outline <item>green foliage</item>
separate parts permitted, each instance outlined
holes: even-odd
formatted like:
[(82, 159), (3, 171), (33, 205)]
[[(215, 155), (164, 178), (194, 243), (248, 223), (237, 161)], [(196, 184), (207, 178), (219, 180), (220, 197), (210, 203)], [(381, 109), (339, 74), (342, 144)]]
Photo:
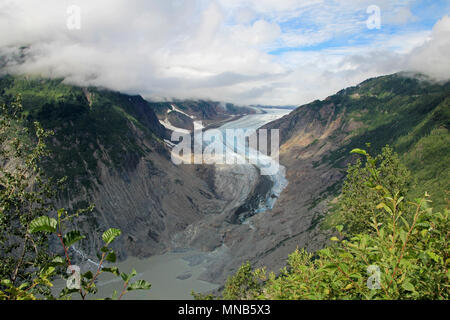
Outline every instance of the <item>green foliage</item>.
[(102, 238), (106, 245), (108, 245), (117, 237), (121, 235), (121, 231), (119, 229), (111, 228), (103, 233)]
[[(336, 226), (337, 236), (331, 238), (331, 245), (313, 254), (303, 250), (297, 250), (289, 256), (287, 267), (283, 268), (277, 276), (273, 272), (266, 276), (264, 270), (251, 270), (249, 264), (244, 265), (238, 272), (227, 281), (228, 287), (224, 290), (223, 298), (248, 299), (406, 299), (439, 299), (446, 300), (450, 298), (449, 272), (450, 252), (448, 246), (449, 229), (449, 210), (445, 209), (441, 212), (434, 212), (429, 205), (430, 201), (427, 193), (421, 198), (411, 201), (400, 194), (398, 181), (382, 172), (393, 173), (381, 165), (377, 167), (376, 162), (367, 152), (360, 150), (355, 153), (366, 155), (368, 176), (361, 177), (365, 185), (378, 195), (379, 202), (372, 200), (373, 209), (367, 218), (373, 233), (363, 228), (362, 232), (354, 234), (346, 234), (342, 225)], [(389, 157), (380, 159), (393, 159), (391, 154), (385, 149)], [(388, 168), (397, 162), (387, 161)], [(355, 214), (367, 214), (364, 212), (355, 210)], [(256, 274), (261, 279), (263, 283), (256, 281)], [(359, 203), (352, 203), (360, 210)]]
[(142, 290), (148, 290), (151, 288), (151, 284), (144, 280), (139, 280), (135, 282), (127, 287), (127, 291)]
[[(68, 249), (75, 243), (85, 238), (78, 230), (65, 231), (64, 223), (81, 214), (92, 211), (93, 207), (81, 208), (72, 214), (64, 209), (56, 210), (52, 203), (56, 195), (55, 186), (60, 186), (45, 176), (39, 165), (40, 161), (50, 154), (44, 141), (53, 132), (44, 130), (38, 122), (34, 123), (34, 136), (29, 134), (29, 130), (26, 125), (20, 96), (15, 102), (1, 107), (0, 120), (0, 153), (2, 166), (0, 168), (0, 300), (20, 300), (55, 299), (50, 290), (55, 276), (67, 275), (64, 271), (69, 270), (68, 282), (75, 285), (63, 289), (59, 295), (61, 299), (70, 298), (73, 293), (78, 293), (83, 300), (97, 293), (96, 280), (101, 273), (108, 272), (125, 279), (121, 294), (114, 293), (113, 298), (121, 299), (126, 292), (133, 290), (148, 290), (151, 285), (144, 280), (130, 282), (137, 273), (134, 269), (131, 274), (120, 273), (117, 267), (103, 267), (104, 261), (116, 262), (116, 254), (108, 246), (121, 234), (120, 230), (112, 228), (104, 232), (102, 238), (106, 244), (101, 250), (101, 258), (95, 274), (89, 271), (83, 274), (79, 274), (76, 267), (71, 262)], [(64, 252), (64, 257), (54, 256), (48, 249), (48, 237), (50, 233), (59, 240)]]
[(387, 217), (381, 213), (381, 209), (376, 207), (382, 200), (382, 195), (373, 187), (380, 185), (387, 189), (390, 194), (406, 195), (411, 184), (411, 175), (404, 165), (400, 163), (398, 155), (393, 152), (392, 148), (387, 146), (382, 149), (382, 153), (373, 159), (365, 150), (359, 149), (355, 149), (350, 153), (356, 153), (365, 156), (366, 160), (364, 166), (361, 160), (358, 159), (354, 165), (349, 165), (346, 178), (343, 186), (341, 195), (338, 200), (338, 208), (335, 214), (338, 222), (344, 225), (346, 230), (350, 234), (355, 234), (363, 232), (372, 232), (373, 230), (370, 225), (370, 218), (377, 217), (379, 222), (383, 223)]
[[(54, 209), (52, 204), (45, 200), (54, 197), (53, 181), (43, 179), (43, 173), (38, 164), (39, 159), (48, 155), (44, 140), (51, 135), (51, 131), (46, 131), (36, 122), (30, 127), (24, 126), (25, 120), (20, 95), (8, 105), (2, 105), (0, 109), (0, 177), (0, 278), (10, 290), (20, 289), (23, 283), (33, 283), (32, 279), (39, 276), (38, 268), (34, 268), (29, 266), (44, 266), (52, 257), (46, 252), (47, 242), (47, 235), (43, 233), (33, 237), (30, 231), (37, 230), (52, 232), (55, 226), (54, 221), (49, 217), (35, 221), (33, 220)], [(44, 295), (49, 293), (40, 281), (32, 284), (35, 290)]]
[(336, 167), (341, 167), (347, 158), (349, 152), (367, 142), (372, 142), (372, 152), (379, 153), (386, 143), (392, 146), (400, 154), (408, 153), (416, 142), (436, 128), (443, 127), (449, 129), (450, 121), (449, 105), (450, 101), (450, 82), (439, 84), (424, 78), (420, 80), (403, 74), (394, 74), (370, 79), (357, 86), (345, 89), (323, 101), (317, 101), (309, 106), (318, 109), (333, 102), (335, 109), (333, 117), (342, 116), (342, 122), (347, 124), (351, 121), (359, 123), (360, 128), (352, 132), (352, 136), (345, 140), (345, 144), (323, 158), (322, 162), (327, 162)]
[(45, 232), (52, 233), (56, 231), (57, 223), (56, 219), (48, 217), (49, 216), (42, 216), (33, 220), (30, 224), (29, 231), (30, 233), (41, 232)]
[(432, 131), (427, 135), (423, 137), (414, 144), (410, 151), (402, 156), (402, 160), (413, 173), (418, 182), (416, 186), (409, 191), (409, 196), (413, 198), (420, 197), (426, 190), (430, 193), (434, 208), (442, 211), (448, 204), (450, 188), (450, 164), (447, 157), (450, 153), (450, 134), (448, 129), (441, 127)]
[(73, 230), (69, 232), (63, 237), (63, 242), (66, 247), (70, 247), (71, 246), (77, 242), (80, 241), (86, 237), (80, 233), (81, 232), (77, 230)]
[(261, 287), (261, 275), (262, 271), (260, 270), (253, 271), (250, 263), (248, 262), (240, 267), (236, 274), (228, 278), (226, 282), (225, 287), (223, 291), (223, 299), (228, 300), (236, 300), (247, 299), (260, 293)]
[[(223, 290), (221, 299), (226, 300), (244, 300), (253, 298), (262, 294), (262, 281), (265, 277), (265, 268), (253, 270), (250, 262), (246, 262), (240, 267), (236, 273), (228, 278), (226, 282)], [(213, 300), (218, 298), (211, 294), (200, 294), (192, 292), (193, 297), (197, 300)]]
[[(372, 226), (377, 231), (374, 235), (360, 234), (345, 240), (343, 233), (335, 245), (319, 251), (314, 256), (300, 249), (289, 256), (288, 265), (279, 276), (270, 275), (265, 285), (262, 295), (252, 298), (275, 299), (449, 299), (448, 248), (448, 209), (443, 213), (433, 213), (427, 206), (428, 199), (424, 198), (416, 202), (413, 220), (409, 222), (402, 219), (402, 213), (391, 214), (392, 209), (385, 212), (392, 220), (382, 227), (374, 218)], [(391, 207), (396, 208), (392, 200), (399, 200), (386, 195), (385, 200), (392, 203)]]

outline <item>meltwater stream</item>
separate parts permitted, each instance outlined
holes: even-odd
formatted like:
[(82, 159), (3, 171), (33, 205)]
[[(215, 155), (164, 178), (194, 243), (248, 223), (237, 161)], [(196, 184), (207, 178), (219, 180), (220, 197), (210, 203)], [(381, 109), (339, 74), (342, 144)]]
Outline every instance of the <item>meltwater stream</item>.
[[(174, 300), (181, 299), (185, 300), (192, 299), (191, 292), (194, 291), (200, 293), (216, 289), (220, 286), (199, 279), (200, 275), (205, 271), (209, 261), (214, 258), (214, 254), (208, 254), (194, 250), (183, 250), (175, 252), (170, 252), (144, 259), (129, 257), (125, 261), (114, 264), (121, 271), (128, 273), (135, 267), (137, 274), (135, 280), (144, 279), (153, 284), (150, 291), (133, 291), (125, 295), (123, 299), (170, 299)], [(226, 123), (218, 129), (223, 132), (227, 129), (256, 129), (287, 114), (292, 110), (284, 109), (264, 109), (264, 113), (258, 108), (259, 113), (245, 116), (237, 120)], [(272, 208), (277, 198), (288, 183), (285, 177), (284, 167), (280, 166), (277, 173), (268, 177), (274, 183), (266, 199), (257, 212), (261, 212)], [(98, 292), (96, 298), (110, 297), (114, 290), (121, 291), (123, 284), (120, 278), (116, 278), (108, 274), (102, 274), (97, 284)], [(74, 253), (83, 258), (85, 266), (91, 269), (96, 269), (98, 263), (89, 258), (78, 248)], [(61, 290), (65, 285), (65, 281), (56, 281), (56, 288)], [(226, 148), (232, 149), (231, 143), (225, 143)], [(88, 271), (82, 267), (82, 272)], [(262, 165), (256, 162), (255, 166)], [(76, 299), (77, 295), (72, 295)]]

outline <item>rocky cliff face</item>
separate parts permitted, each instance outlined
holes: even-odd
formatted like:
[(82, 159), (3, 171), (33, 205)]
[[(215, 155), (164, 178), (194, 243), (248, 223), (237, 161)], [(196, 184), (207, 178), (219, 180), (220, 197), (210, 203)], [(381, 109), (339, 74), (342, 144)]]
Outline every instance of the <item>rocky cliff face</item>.
[(173, 130), (177, 128), (193, 131), (194, 127), (194, 121), (201, 121), (204, 127), (217, 127), (219, 124), (227, 121), (234, 117), (240, 116), (244, 114), (252, 114), (256, 112), (253, 108), (245, 107), (238, 107), (232, 104), (213, 101), (199, 100), (200, 101), (186, 100), (184, 101), (176, 100), (172, 102), (154, 102), (150, 104), (163, 124)]
[[(319, 108), (302, 107), (290, 114), (263, 127), (270, 129), (280, 129), (282, 143), (280, 153), (280, 163), (286, 167), (286, 176), (289, 183), (275, 204), (274, 209), (246, 217), (244, 221), (224, 219), (219, 216), (215, 217), (215, 223), (209, 223), (216, 227), (209, 233), (221, 239), (221, 246), (216, 249), (215, 259), (203, 276), (205, 280), (221, 283), (245, 261), (250, 261), (256, 266), (266, 266), (271, 270), (276, 271), (285, 264), (287, 255), (300, 246), (312, 251), (319, 249), (326, 243), (329, 234), (318, 229), (316, 223), (327, 210), (326, 204), (330, 197), (325, 196), (329, 188), (342, 179), (343, 171), (328, 165), (314, 166), (315, 162), (321, 160), (324, 155), (336, 149), (337, 145), (330, 138), (339, 129), (343, 131), (337, 139), (344, 139), (351, 134), (351, 128), (359, 125), (357, 123), (345, 124), (332, 103), (326, 103)], [(188, 227), (202, 230), (203, 240), (212, 241), (207, 236), (206, 228), (202, 225), (205, 219)], [(232, 181), (232, 186), (240, 185), (239, 181)], [(234, 208), (234, 215), (238, 214), (240, 208)], [(320, 139), (320, 143), (312, 143)], [(238, 195), (243, 194), (238, 189)], [(228, 194), (232, 195), (232, 189)]]
[[(424, 147), (425, 142), (418, 142), (432, 132), (443, 141), (448, 141), (449, 115), (447, 111), (450, 99), (450, 83), (439, 83), (405, 74), (396, 74), (368, 80), (355, 87), (345, 89), (322, 101), (316, 101), (298, 108), (286, 116), (263, 127), (269, 129), (280, 129), (280, 163), (286, 167), (286, 177), (289, 183), (277, 201), (273, 209), (256, 215), (248, 219), (243, 224), (229, 225), (219, 230), (222, 235), (223, 245), (216, 261), (203, 276), (206, 280), (224, 279), (224, 275), (232, 272), (245, 261), (250, 261), (257, 266), (265, 266), (276, 271), (285, 264), (287, 255), (298, 247), (313, 251), (323, 247), (327, 243), (331, 231), (320, 228), (320, 223), (329, 211), (329, 203), (334, 200), (339, 193), (348, 163), (356, 158), (349, 153), (353, 148), (364, 147), (366, 143), (371, 143), (371, 152), (376, 153), (386, 144), (390, 144), (403, 157), (414, 158), (411, 163), (424, 163), (424, 156), (416, 156)], [(427, 161), (426, 182), (428, 190), (435, 184), (439, 185), (436, 191), (442, 190), (442, 174), (448, 171), (448, 164), (443, 168), (434, 164), (440, 162), (436, 159)], [(433, 149), (438, 149), (444, 154), (448, 154), (448, 148), (442, 144), (436, 144)], [(419, 173), (420, 178), (426, 174)], [(421, 170), (416, 166), (415, 170)]]
[[(406, 74), (396, 74), (367, 80), (355, 87), (345, 89), (322, 101), (317, 101), (300, 107), (288, 115), (265, 126), (269, 129), (280, 129), (281, 144), (280, 151), (280, 163), (286, 167), (286, 174), (289, 184), (278, 199), (273, 210), (256, 218), (253, 224), (264, 235), (252, 240), (260, 244), (265, 243), (267, 247), (256, 250), (248, 259), (275, 269), (284, 264), (284, 258), (297, 247), (304, 248), (313, 251), (325, 245), (330, 231), (320, 229), (320, 221), (329, 211), (329, 204), (339, 193), (348, 163), (356, 158), (348, 153), (354, 148), (364, 148), (366, 143), (371, 143), (371, 152), (376, 153), (385, 145), (389, 144), (404, 157), (415, 157), (416, 142), (436, 129), (448, 140), (449, 114), (443, 115), (443, 108), (447, 108), (450, 95), (450, 83), (438, 83)], [(441, 179), (441, 173), (449, 169), (439, 169), (428, 160), (429, 165), (426, 178), (428, 190)], [(445, 146), (436, 145), (445, 154), (449, 153)]]
[[(173, 246), (173, 236), (205, 217), (222, 212), (231, 200), (216, 191), (214, 185), (215, 169), (207, 166), (175, 166), (170, 159), (170, 150), (164, 139), (170, 138), (170, 132), (160, 122), (155, 112), (157, 104), (148, 102), (139, 96), (132, 96), (95, 88), (80, 88), (64, 84), (63, 80), (51, 80), (38, 78), (5, 76), (0, 79), (0, 102), (10, 102), (20, 93), (30, 122), (39, 120), (45, 128), (55, 130), (55, 135), (49, 145), (52, 152), (51, 159), (43, 164), (48, 175), (57, 178), (68, 175), (67, 189), (60, 194), (59, 206), (71, 209), (95, 205), (94, 212), (80, 216), (72, 222), (74, 228), (81, 229), (87, 238), (79, 243), (77, 248), (94, 260), (101, 245), (101, 233), (111, 227), (122, 229), (121, 239), (114, 244), (121, 260), (130, 255), (144, 257), (163, 252)], [(202, 120), (202, 108), (210, 121), (219, 119), (210, 113), (219, 108), (218, 103), (200, 103), (189, 102), (190, 108), (185, 108), (188, 113), (195, 109), (192, 118), (197, 117)], [(220, 120), (232, 117), (223, 110)]]
[[(122, 238), (114, 244), (121, 260), (128, 256), (147, 257), (177, 248), (198, 248), (207, 252), (213, 251), (222, 245), (221, 235), (215, 231), (213, 220), (216, 215), (232, 215), (234, 208), (242, 205), (259, 180), (258, 172), (252, 167), (249, 172), (254, 173), (250, 179), (240, 171), (234, 175), (214, 166), (198, 165), (174, 165), (170, 158), (170, 146), (155, 138), (143, 129), (157, 127), (151, 132), (162, 139), (169, 138), (170, 130), (163, 128), (149, 107), (138, 97), (133, 97), (130, 102), (137, 105), (126, 111), (139, 121), (136, 125), (133, 121), (128, 123), (130, 134), (135, 137), (138, 148), (145, 151), (137, 154), (129, 161), (125, 161), (121, 167), (111, 167), (107, 146), (100, 144), (97, 160), (97, 171), (90, 181), (94, 184), (89, 188), (82, 188), (75, 193), (71, 193), (69, 199), (62, 199), (61, 205), (75, 208), (82, 203), (93, 203), (97, 209), (90, 215), (86, 215), (74, 221), (73, 226), (81, 229), (89, 236), (82, 241), (80, 249), (94, 260), (94, 254), (101, 245), (100, 233), (104, 230), (113, 226), (122, 230)], [(190, 115), (173, 111), (186, 119)], [(200, 224), (199, 229), (193, 226)]]
[[(166, 154), (151, 153), (141, 158), (133, 169), (120, 172), (111, 169), (103, 163), (99, 163), (99, 175), (95, 190), (79, 193), (77, 197), (69, 201), (69, 206), (85, 200), (96, 205), (94, 213), (80, 217), (74, 224), (88, 235), (88, 239), (82, 242), (82, 250), (91, 255), (102, 245), (99, 236), (102, 231), (110, 227), (120, 228), (123, 234), (120, 240), (115, 243), (121, 259), (129, 256), (146, 257), (163, 252), (172, 245), (172, 235), (183, 230), (189, 225), (203, 218), (221, 207), (221, 202), (217, 200), (207, 182), (201, 178), (195, 167), (189, 166), (174, 166)], [(67, 205), (67, 201), (62, 201), (62, 205)]]

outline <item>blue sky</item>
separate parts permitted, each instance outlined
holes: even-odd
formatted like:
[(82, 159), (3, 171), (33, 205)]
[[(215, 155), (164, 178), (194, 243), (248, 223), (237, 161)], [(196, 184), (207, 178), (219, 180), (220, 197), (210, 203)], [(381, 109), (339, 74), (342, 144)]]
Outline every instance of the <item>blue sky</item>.
[[(354, 85), (370, 77), (406, 70), (423, 72), (439, 80), (448, 79), (450, 72), (450, 1), (408, 0), (153, 0), (47, 0), (40, 2), (33, 0), (0, 0), (0, 29), (9, 31), (0, 37), (0, 53), (11, 53), (22, 45), (30, 45), (29, 59), (21, 65), (9, 64), (9, 73), (33, 73), (53, 77), (65, 77), (67, 82), (83, 85), (96, 85), (131, 93), (138, 93), (155, 100), (176, 98), (211, 99), (242, 104), (297, 105), (324, 98), (348, 86)], [(72, 29), (67, 28), (67, 21), (74, 17), (66, 11), (73, 4), (80, 9), (80, 28)], [(366, 22), (372, 14), (366, 11), (374, 6), (380, 10), (380, 29), (369, 29)]]
[[(370, 15), (366, 11), (368, 4), (377, 5), (377, 1), (362, 2), (355, 5), (346, 6), (334, 1), (326, 1), (313, 4), (305, 8), (296, 16), (278, 20), (276, 16), (260, 14), (255, 16), (249, 23), (253, 23), (258, 20), (263, 19), (269, 22), (278, 23), (281, 31), (281, 35), (309, 33), (314, 39), (314, 34), (319, 34), (324, 31), (328, 31), (327, 37), (322, 41), (318, 38), (317, 43), (308, 43), (296, 45), (289, 45), (282, 42), (275, 45), (273, 49), (266, 51), (271, 54), (278, 55), (284, 52), (301, 51), (318, 51), (329, 48), (352, 46), (364, 46), (378, 40), (380, 36), (387, 37), (394, 35), (423, 32), (430, 31), (438, 20), (442, 18), (444, 12), (450, 14), (450, 1), (440, 0), (436, 1), (423, 0), (419, 1), (392, 1), (390, 5), (383, 2), (379, 3), (381, 23), (380, 29), (367, 29), (366, 22)], [(337, 27), (333, 30), (328, 30), (327, 24)], [(405, 21), (394, 21), (397, 18)], [(237, 23), (233, 20), (230, 24)]]

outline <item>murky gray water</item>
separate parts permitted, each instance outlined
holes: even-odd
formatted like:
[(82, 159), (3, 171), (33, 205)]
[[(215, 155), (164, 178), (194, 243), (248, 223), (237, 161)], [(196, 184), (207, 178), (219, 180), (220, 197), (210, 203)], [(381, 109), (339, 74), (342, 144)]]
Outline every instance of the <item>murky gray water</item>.
[[(153, 256), (147, 259), (140, 259), (132, 257), (121, 263), (117, 264), (120, 270), (129, 273), (134, 267), (138, 273), (134, 280), (142, 279), (152, 283), (152, 288), (148, 291), (132, 291), (127, 293), (123, 299), (193, 299), (191, 292), (205, 292), (215, 289), (219, 286), (197, 279), (205, 270), (203, 263), (192, 267), (185, 258), (198, 253), (191, 251), (186, 253), (168, 253), (163, 255)], [(122, 280), (111, 276), (106, 276), (101, 278), (97, 286), (99, 290), (99, 296), (106, 296), (116, 290), (121, 291), (123, 284)], [(116, 279), (111, 282), (111, 278)]]
[[(145, 299), (156, 300), (162, 300), (166, 299), (175, 300), (186, 300), (193, 299), (191, 292), (204, 293), (218, 288), (218, 285), (197, 279), (205, 270), (205, 265), (206, 259), (202, 258), (205, 254), (195, 251), (188, 251), (181, 253), (168, 253), (161, 255), (156, 255), (146, 259), (140, 259), (131, 257), (122, 262), (113, 265), (118, 267), (121, 272), (130, 273), (133, 267), (137, 271), (137, 275), (133, 278), (132, 282), (141, 279), (150, 282), (152, 286), (150, 290), (131, 291), (126, 293), (122, 299), (145, 300)], [(102, 273), (98, 279), (97, 285), (98, 291), (97, 295), (87, 298), (102, 298), (111, 297), (115, 289), (120, 294), (123, 288), (123, 282), (121, 278), (108, 273)], [(65, 286), (65, 281), (57, 280), (55, 283), (55, 293)], [(73, 299), (79, 299), (79, 294), (73, 294)], [(82, 268), (81, 272), (87, 271)]]

